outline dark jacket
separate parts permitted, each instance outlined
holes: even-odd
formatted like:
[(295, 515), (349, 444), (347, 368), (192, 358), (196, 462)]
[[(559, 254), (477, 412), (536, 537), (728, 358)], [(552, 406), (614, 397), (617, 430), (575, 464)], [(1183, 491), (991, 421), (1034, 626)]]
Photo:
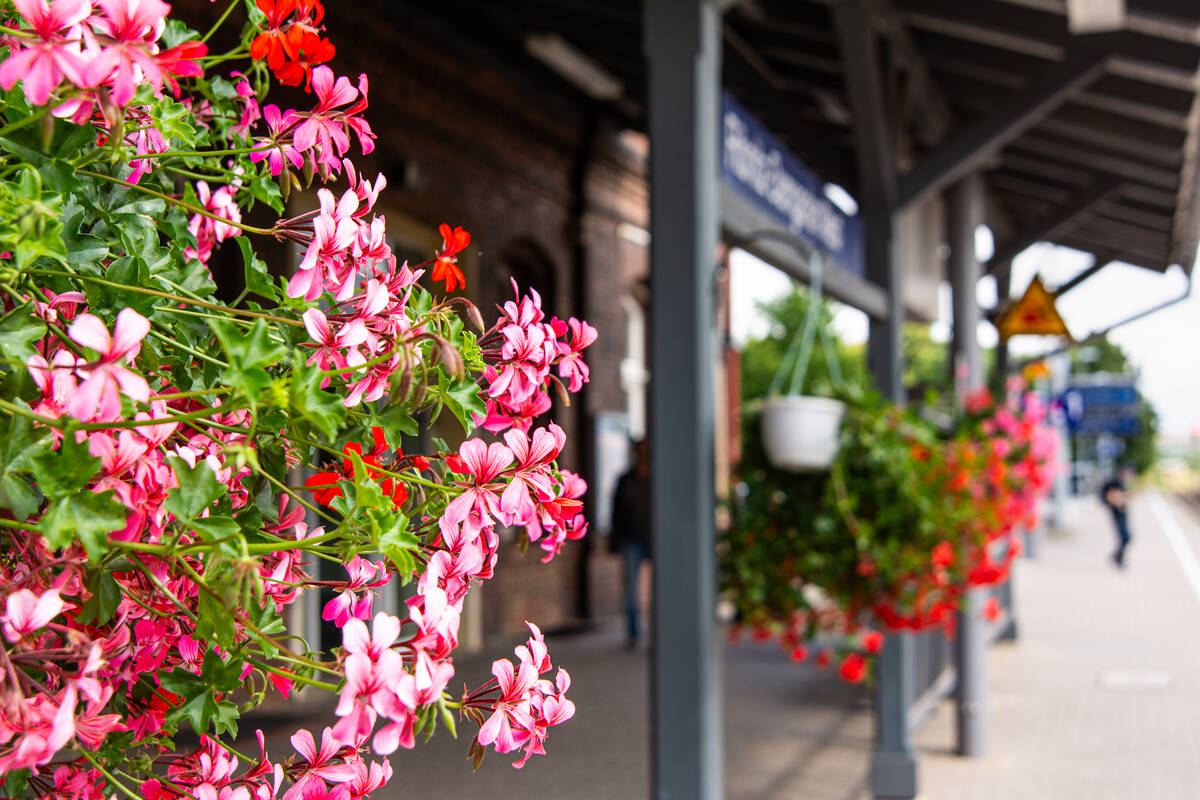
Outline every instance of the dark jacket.
[(1124, 484), (1119, 478), (1114, 477), (1107, 481), (1103, 486), (1100, 493), (1101, 499), (1115, 517), (1122, 518), (1126, 516), (1127, 511), (1124, 506), (1119, 506), (1112, 502), (1109, 496), (1111, 491), (1116, 490), (1123, 493), (1127, 490)]
[(618, 553), (626, 542), (641, 543), (650, 552), (652, 541), (650, 480), (648, 476), (639, 478), (632, 468), (619, 478), (613, 497), (610, 544), (611, 550)]

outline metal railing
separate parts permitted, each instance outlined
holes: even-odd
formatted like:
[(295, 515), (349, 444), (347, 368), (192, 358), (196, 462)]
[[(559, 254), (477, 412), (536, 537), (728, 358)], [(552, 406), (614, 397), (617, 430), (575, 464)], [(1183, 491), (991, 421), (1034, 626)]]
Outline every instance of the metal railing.
[(908, 724), (911, 732), (915, 732), (929, 717), (941, 701), (953, 694), (956, 684), (953, 645), (939, 628), (914, 636), (912, 680), (913, 684), (913, 702), (908, 711)]

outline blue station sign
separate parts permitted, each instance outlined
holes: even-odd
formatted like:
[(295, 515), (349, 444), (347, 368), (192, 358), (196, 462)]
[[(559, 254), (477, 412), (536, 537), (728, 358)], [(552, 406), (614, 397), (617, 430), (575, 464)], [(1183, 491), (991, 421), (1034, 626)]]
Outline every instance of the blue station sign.
[(722, 177), (724, 182), (748, 198), (793, 234), (820, 250), (831, 260), (856, 275), (864, 276), (862, 223), (860, 219), (846, 214), (825, 195), (825, 183), (808, 169), (730, 95), (722, 96)]
[(1135, 435), (1140, 427), (1137, 390), (1131, 382), (1093, 385), (1070, 385), (1061, 398), (1069, 430), (1076, 433), (1110, 433), (1120, 435)]

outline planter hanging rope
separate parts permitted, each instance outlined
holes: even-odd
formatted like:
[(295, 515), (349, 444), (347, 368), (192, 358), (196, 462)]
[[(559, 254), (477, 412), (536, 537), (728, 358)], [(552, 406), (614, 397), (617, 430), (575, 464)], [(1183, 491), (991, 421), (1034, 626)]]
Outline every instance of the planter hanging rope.
[[(797, 329), (771, 382), (763, 408), (762, 433), (767, 457), (776, 467), (797, 471), (827, 470), (837, 453), (840, 423), (845, 410), (844, 404), (832, 398), (801, 395), (816, 339), (820, 339), (831, 384), (836, 392), (844, 387), (840, 366), (830, 333), (820, 324), (823, 265), (821, 255), (811, 250), (808, 257), (810, 272), (810, 302), (803, 326)], [(780, 393), (786, 379), (787, 394)]]

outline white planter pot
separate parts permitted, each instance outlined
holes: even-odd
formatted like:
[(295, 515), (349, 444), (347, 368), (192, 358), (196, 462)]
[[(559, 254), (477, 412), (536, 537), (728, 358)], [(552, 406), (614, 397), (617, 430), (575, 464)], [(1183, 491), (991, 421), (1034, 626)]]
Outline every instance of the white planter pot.
[(761, 431), (768, 460), (778, 468), (794, 471), (819, 471), (829, 468), (838, 452), (840, 424), (845, 411), (845, 404), (831, 398), (806, 396), (786, 396), (765, 399), (762, 410)]

